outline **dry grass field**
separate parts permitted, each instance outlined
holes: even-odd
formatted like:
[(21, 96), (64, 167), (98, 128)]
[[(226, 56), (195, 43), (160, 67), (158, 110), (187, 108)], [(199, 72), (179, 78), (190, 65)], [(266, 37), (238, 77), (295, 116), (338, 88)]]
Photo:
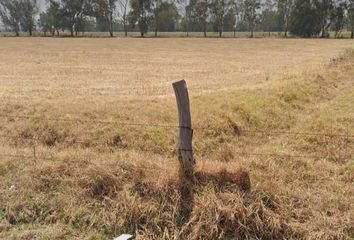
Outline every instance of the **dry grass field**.
[[(354, 234), (354, 47), (352, 40), (251, 39), (112, 39), (0, 38), (0, 239), (110, 239), (122, 233), (136, 234), (141, 239), (354, 239)], [(189, 86), (194, 132), (194, 143), (197, 173), (190, 218), (180, 215), (183, 197), (178, 177), (177, 140), (177, 111), (171, 83), (184, 78)], [(238, 176), (240, 172), (250, 175), (251, 187), (241, 185), (244, 181)]]

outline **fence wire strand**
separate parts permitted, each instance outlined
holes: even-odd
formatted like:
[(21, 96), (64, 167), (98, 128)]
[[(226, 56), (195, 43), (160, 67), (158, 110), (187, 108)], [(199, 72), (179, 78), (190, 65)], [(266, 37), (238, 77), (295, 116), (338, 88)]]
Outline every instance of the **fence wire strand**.
[[(125, 121), (119, 121), (99, 120), (79, 119), (57, 118), (45, 118), (32, 115), (14, 115), (0, 114), (0, 117), (5, 117), (15, 119), (35, 120), (39, 120), (57, 122), (87, 123), (106, 124), (129, 126), (148, 127), (175, 128), (183, 128), (183, 126), (173, 125), (169, 124), (153, 123), (129, 122)], [(249, 129), (240, 128), (239, 130), (241, 134), (244, 133), (251, 133), (269, 135), (278, 135), (282, 134), (289, 135), (317, 136), (331, 137), (350, 138), (354, 138), (354, 135), (346, 134), (333, 133), (331, 127), (331, 134), (324, 133), (318, 132), (306, 132), (284, 131), (276, 131), (269, 129), (262, 130), (258, 129), (253, 130)], [(194, 130), (210, 130), (210, 128), (204, 127), (200, 127), (196, 126), (198, 127), (193, 127)]]
[(79, 119), (56, 118), (43, 118), (35, 116), (27, 115), (10, 115), (0, 114), (0, 117), (4, 117), (16, 119), (20, 119), (33, 120), (31, 119), (39, 120), (57, 122), (62, 122), (83, 123), (88, 123), (109, 124), (118, 124), (128, 126), (133, 126), (152, 127), (173, 128), (179, 128), (179, 126), (175, 125), (169, 125), (154, 123), (149, 124), (145, 123), (132, 122), (120, 121), (97, 120)]
[[(347, 156), (343, 157), (324, 156), (306, 155), (298, 155), (284, 154), (264, 153), (244, 152), (233, 152), (236, 154), (247, 156), (248, 156), (269, 157), (283, 159), (312, 159), (316, 160), (325, 159), (331, 159), (346, 160), (350, 160), (351, 158)], [(8, 154), (0, 154), (0, 157), (2, 157), (22, 159), (45, 160), (59, 160), (59, 158), (53, 157), (32, 156), (28, 155)], [(169, 171), (168, 169), (158, 168), (158, 170), (165, 170)]]
[[(17, 115), (1, 114), (0, 112), (0, 117), (25, 120), (37, 120), (57, 122), (87, 123), (106, 124), (110, 124), (128, 126), (150, 127), (173, 128), (183, 128), (183, 126), (155, 123), (145, 123), (121, 121), (96, 120), (82, 119), (54, 118), (47, 118), (31, 115)], [(331, 125), (331, 134), (316, 132), (303, 132), (285, 131), (263, 130), (239, 129), (239, 136), (245, 133), (250, 133), (266, 135), (278, 135), (282, 134), (287, 135), (319, 136), (328, 137), (335, 137), (344, 138), (345, 142), (344, 146), (345, 150), (345, 157), (341, 157), (340, 159), (350, 159), (348, 148), (348, 143), (354, 143), (350, 139), (354, 138), (354, 135), (349, 135), (349, 125), (347, 122), (346, 134), (333, 133), (333, 126)], [(334, 156), (297, 155), (266, 153), (244, 152), (240, 151), (234, 153), (241, 155), (269, 157), (284, 158), (299, 158), (322, 159), (333, 157)], [(104, 141), (78, 140), (74, 139), (72, 140), (60, 140), (60, 142), (64, 142), (69, 144), (73, 144), (77, 143), (82, 144), (94, 144), (109, 145), (109, 143)], [(8, 157), (30, 159), (36, 158), (36, 152), (33, 156), (0, 154), (3, 157)], [(20, 140), (31, 142), (34, 149), (35, 149), (39, 140), (33, 136), (30, 138), (25, 138)], [(133, 148), (128, 148), (124, 146), (119, 149), (133, 149), (137, 151), (158, 153), (156, 150), (148, 150)], [(5, 138), (17, 138), (20, 136), (12, 135), (0, 134), (0, 137)], [(210, 130), (210, 128), (197, 126), (193, 130)], [(169, 152), (173, 152), (176, 150), (168, 149)], [(321, 143), (325, 144), (330, 142), (326, 141)]]
[[(155, 172), (159, 172), (163, 171), (167, 172), (174, 173), (178, 172), (178, 169), (174, 169), (162, 168), (158, 166), (149, 166), (151, 167), (145, 166), (138, 166), (130, 164), (122, 163), (118, 163), (118, 166), (124, 170), (134, 169), (137, 170), (143, 170)], [(0, 157), (2, 157), (14, 159), (25, 159), (34, 160), (34, 164), (36, 164), (37, 160), (53, 161), (57, 161), (61, 160), (57, 157), (53, 157), (33, 156), (27, 155), (9, 154), (0, 154)]]

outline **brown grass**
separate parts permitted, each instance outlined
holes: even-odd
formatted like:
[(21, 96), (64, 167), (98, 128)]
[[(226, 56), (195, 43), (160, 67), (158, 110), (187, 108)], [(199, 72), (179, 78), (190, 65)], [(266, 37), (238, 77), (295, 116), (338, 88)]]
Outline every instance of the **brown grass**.
[[(122, 233), (138, 234), (141, 239), (348, 239), (354, 238), (354, 189), (354, 145), (339, 137), (257, 133), (244, 132), (243, 129), (274, 131), (311, 132), (354, 134), (354, 78), (354, 54), (344, 49), (354, 46), (350, 40), (293, 40), (271, 39), (240, 40), (226, 39), (0, 39), (0, 62), (0, 115), (0, 155), (33, 155), (32, 138), (36, 140), (37, 160), (0, 156), (0, 239), (110, 239)], [(188, 194), (184, 196), (179, 178), (176, 145), (177, 129), (155, 126), (147, 127), (100, 123), (99, 120), (151, 123), (177, 124), (177, 116), (171, 81), (185, 78), (190, 87), (193, 121), (195, 127), (194, 142), (197, 166), (189, 216), (181, 218), (181, 206), (188, 205)], [(50, 118), (81, 119), (87, 122), (59, 122), (44, 120)], [(281, 154), (285, 157), (245, 155), (241, 152)], [(287, 157), (285, 155), (312, 155), (320, 158)], [(31, 115), (30, 120), (11, 117), (17, 115)]]

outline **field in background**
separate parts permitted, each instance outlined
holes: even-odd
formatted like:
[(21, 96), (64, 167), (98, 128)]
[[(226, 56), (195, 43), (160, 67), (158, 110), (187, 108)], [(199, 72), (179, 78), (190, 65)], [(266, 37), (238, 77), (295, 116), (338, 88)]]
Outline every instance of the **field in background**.
[[(254, 32), (254, 38), (283, 38), (284, 34), (283, 32)], [(88, 32), (84, 33), (78, 33), (77, 37), (94, 38), (108, 38), (110, 37), (109, 33), (105, 32)], [(188, 35), (184, 32), (158, 32), (158, 38), (184, 38)], [(235, 37), (233, 32), (223, 32), (223, 38), (250, 38), (250, 32), (237, 32)], [(204, 32), (190, 32), (189, 35), (190, 38), (204, 38)], [(351, 34), (349, 31), (345, 31), (340, 34), (338, 38), (349, 39)], [(0, 37), (15, 37), (15, 34), (11, 32), (0, 32)], [(136, 38), (136, 37), (140, 38), (140, 32), (128, 32), (128, 37)], [(218, 33), (214, 32), (207, 32), (207, 38), (217, 38), (219, 37)], [(70, 37), (70, 32), (61, 32), (59, 37)], [(155, 38), (155, 32), (148, 32), (145, 37), (150, 38)], [(120, 37), (124, 38), (124, 32), (115, 32), (114, 35), (116, 37)], [(44, 33), (40, 32), (34, 32), (34, 37), (40, 36), (45, 37)], [(27, 37), (29, 33), (21, 32), (20, 35), (22, 37)], [(330, 31), (330, 38), (335, 38), (335, 33)], [(47, 36), (51, 36), (48, 33)]]
[[(244, 39), (236, 40), (228, 39), (82, 39), (0, 39), (0, 47), (1, 55), (6, 57), (0, 60), (1, 71), (0, 76), (2, 86), (1, 95), (13, 98), (18, 96), (36, 98), (47, 98), (48, 94), (66, 99), (84, 97), (88, 94), (107, 95), (114, 98), (119, 97), (119, 93), (141, 96), (142, 88), (145, 95), (162, 95), (171, 94), (171, 83), (176, 80), (186, 79), (189, 86), (200, 88), (197, 92), (211, 88), (216, 90), (229, 89), (247, 89), (258, 88), (285, 83), (287, 78), (304, 71), (317, 69), (348, 48), (353, 47), (353, 42), (349, 40), (311, 40), (257, 39), (252, 40)], [(134, 87), (138, 88), (137, 93), (134, 94)]]
[[(323, 239), (342, 239), (354, 237), (353, 221), (354, 189), (354, 150), (352, 137), (354, 133), (354, 67), (353, 40), (258, 39), (118, 39), (0, 38), (0, 68), (0, 239), (110, 239), (121, 233), (138, 233), (142, 239), (208, 239), (247, 238), (271, 239), (290, 238)], [(182, 226), (178, 225), (178, 210), (180, 195), (176, 189), (178, 162), (176, 155), (177, 113), (171, 83), (181, 79), (186, 80), (190, 90), (195, 151), (198, 171), (215, 175), (224, 169), (232, 173), (242, 169), (250, 173), (252, 187), (250, 192), (245, 193), (232, 186), (220, 186), (214, 181), (197, 188), (191, 219)], [(34, 143), (36, 147), (36, 161), (32, 158)], [(304, 132), (317, 134), (295, 134)]]

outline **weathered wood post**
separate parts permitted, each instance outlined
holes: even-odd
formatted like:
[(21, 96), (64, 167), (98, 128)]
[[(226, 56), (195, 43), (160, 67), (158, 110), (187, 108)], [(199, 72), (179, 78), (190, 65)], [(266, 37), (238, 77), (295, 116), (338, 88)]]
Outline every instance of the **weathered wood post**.
[(178, 224), (180, 227), (190, 219), (191, 214), (194, 204), (194, 168), (195, 162), (193, 156), (192, 139), (193, 135), (193, 131), (191, 121), (189, 97), (186, 82), (184, 80), (177, 82), (173, 83), (173, 87), (176, 95), (178, 109), (179, 123), (179, 150), (178, 148), (180, 167), (179, 174), (180, 194), (180, 198)]
[(185, 171), (189, 173), (193, 173), (193, 170), (195, 163), (193, 156), (193, 152), (192, 143), (193, 132), (191, 120), (189, 97), (186, 82), (183, 80), (178, 82), (173, 83), (173, 87), (175, 92), (177, 103), (178, 108), (179, 124), (179, 157), (181, 168)]

